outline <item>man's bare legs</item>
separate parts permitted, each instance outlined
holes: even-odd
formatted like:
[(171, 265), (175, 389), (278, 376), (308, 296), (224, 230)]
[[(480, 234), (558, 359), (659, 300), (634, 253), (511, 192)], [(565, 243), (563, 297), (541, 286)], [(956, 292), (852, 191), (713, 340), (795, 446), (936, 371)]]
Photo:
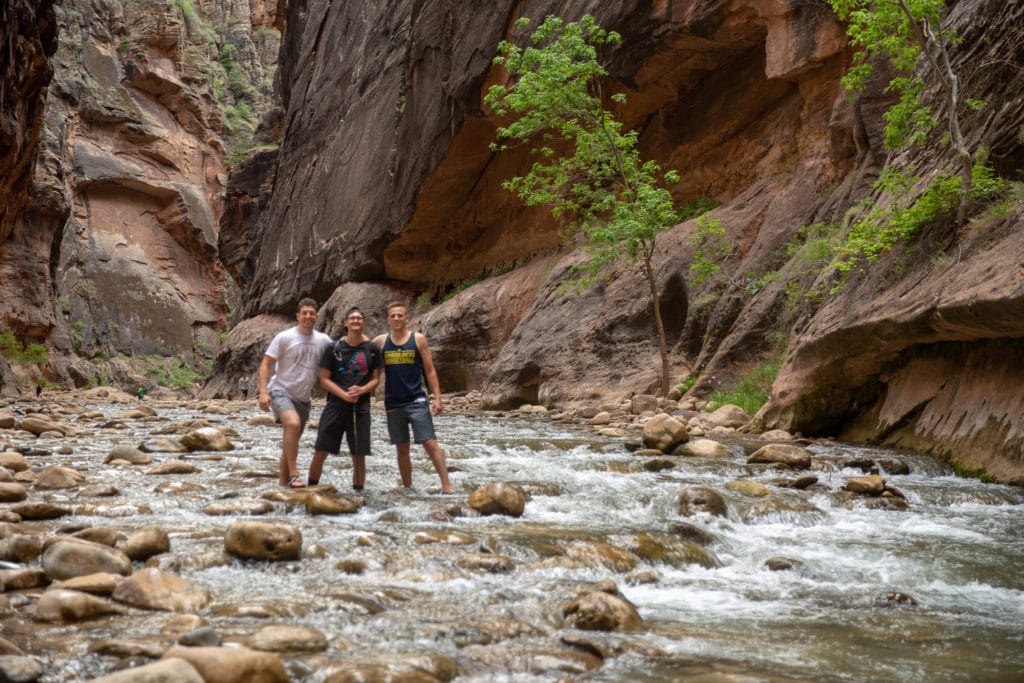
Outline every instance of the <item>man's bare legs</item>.
[(279, 463), (279, 484), (285, 487), (292, 476), (298, 476), (297, 460), (299, 439), (301, 432), (301, 421), (297, 412), (292, 410), (282, 412), (278, 419), (283, 426), (282, 451)]
[(410, 455), (410, 445), (407, 441), (406, 443), (396, 444), (398, 465), (403, 487), (412, 488), (412, 467)]
[(321, 476), (324, 463), (328, 455), (327, 451), (315, 451), (309, 467), (308, 477), (308, 481), (311, 485), (317, 483)]
[[(448, 477), (445, 454), (439, 445), (436, 439), (429, 439), (421, 442), (431, 460), (440, 478), (442, 486), (442, 493), (449, 494), (453, 492)], [(412, 468), (409, 443), (396, 444), (397, 455), (399, 470), (403, 486), (409, 489), (412, 485)]]
[(366, 474), (366, 455), (351, 455), (353, 477), (352, 481), (354, 489), (360, 490), (364, 487)]
[(440, 478), (442, 486), (442, 493), (449, 494), (453, 492), (448, 477), (445, 454), (439, 445), (436, 439), (429, 439), (422, 442), (423, 446), (427, 452)]

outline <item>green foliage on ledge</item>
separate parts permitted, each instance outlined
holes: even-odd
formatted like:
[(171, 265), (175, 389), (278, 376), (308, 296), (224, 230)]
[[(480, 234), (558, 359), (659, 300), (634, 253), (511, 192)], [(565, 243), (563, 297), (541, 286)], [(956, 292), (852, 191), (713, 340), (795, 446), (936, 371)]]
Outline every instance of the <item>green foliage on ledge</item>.
[(48, 352), (44, 344), (32, 343), (24, 344), (14, 336), (13, 331), (6, 329), (0, 332), (0, 354), (9, 360), (18, 363), (46, 363), (48, 359)]

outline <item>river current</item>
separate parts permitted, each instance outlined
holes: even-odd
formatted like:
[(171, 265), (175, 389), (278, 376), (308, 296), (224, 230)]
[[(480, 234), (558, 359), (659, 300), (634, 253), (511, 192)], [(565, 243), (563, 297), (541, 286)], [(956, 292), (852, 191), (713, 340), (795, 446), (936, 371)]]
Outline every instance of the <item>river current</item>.
[[(587, 427), (519, 414), (444, 414), (435, 420), (440, 443), (446, 450), (456, 496), (441, 496), (439, 480), (421, 448), (413, 447), (414, 490), (401, 489), (382, 414), (375, 410), (364, 505), (354, 515), (309, 516), (303, 507), (278, 504), (262, 521), (287, 521), (302, 530), (304, 558), (290, 563), (241, 562), (223, 554), (223, 532), (238, 516), (208, 516), (202, 509), (211, 502), (278, 492), (276, 473), (280, 431), (245, 424), (259, 410), (252, 404), (235, 404), (232, 415), (209, 415), (194, 406), (156, 405), (157, 417), (101, 428), (124, 405), (89, 405), (105, 416), (84, 424), (91, 435), (61, 439), (7, 438), (13, 450), (28, 450), (33, 467), (57, 464), (78, 469), (93, 483), (111, 483), (122, 493), (86, 508), (73, 491), (37, 492), (30, 497), (72, 506), (77, 514), (31, 527), (48, 533), (67, 527), (105, 526), (126, 534), (145, 525), (159, 525), (171, 535), (172, 571), (213, 593), (213, 603), (200, 614), (227, 640), (239, 640), (266, 623), (310, 625), (327, 635), (327, 652), (285, 659), (292, 680), (320, 683), (333, 663), (360, 660), (399, 663), (441, 656), (459, 683), (490, 681), (1009, 681), (1024, 681), (1024, 490), (955, 476), (946, 464), (924, 456), (824, 441), (811, 444), (818, 484), (805, 491), (779, 487), (780, 469), (746, 464), (743, 440), (728, 441), (733, 458), (672, 457), (675, 468), (650, 473), (620, 439), (598, 436)], [(160, 641), (160, 630), (170, 614), (134, 611), (130, 614), (59, 626), (5, 621), (6, 636), (46, 663), (44, 681), (85, 680), (122, 664), (89, 650), (89, 643), (105, 637)], [(145, 475), (146, 468), (102, 464), (113, 445), (144, 443), (156, 427), (198, 417), (236, 430), (234, 451), (183, 456), (201, 471), (169, 478), (202, 487), (178, 493), (154, 493), (167, 477)], [(634, 633), (595, 633), (565, 628), (560, 607), (599, 580), (610, 578), (639, 611), (644, 628)], [(909, 474), (883, 474), (909, 501), (906, 511), (875, 506), (840, 492), (847, 478), (863, 473), (848, 462), (881, 458), (909, 466)], [(530, 494), (523, 517), (479, 516), (464, 502), (471, 491), (490, 482), (512, 482)], [(670, 545), (682, 527), (705, 537), (707, 554), (685, 561), (677, 554), (630, 554), (625, 566), (601, 553), (603, 544), (634, 551), (648, 537)], [(681, 517), (676, 506), (680, 489), (698, 484), (720, 492), (728, 504), (727, 517)], [(501, 574), (460, 567), (460, 556), (482, 552), (508, 556), (515, 568)], [(328, 459), (325, 480), (350, 495), (348, 457)], [(744, 494), (726, 485), (741, 479), (767, 485), (768, 497)], [(315, 430), (308, 429), (300, 446), (300, 471), (308, 467)], [(424, 532), (452, 532), (457, 541), (425, 543)], [(793, 568), (772, 572), (765, 562), (784, 557)], [(599, 652), (589, 667), (567, 653)], [(347, 573), (337, 567), (345, 561), (358, 563), (362, 573)], [(154, 463), (182, 457), (154, 453)]]

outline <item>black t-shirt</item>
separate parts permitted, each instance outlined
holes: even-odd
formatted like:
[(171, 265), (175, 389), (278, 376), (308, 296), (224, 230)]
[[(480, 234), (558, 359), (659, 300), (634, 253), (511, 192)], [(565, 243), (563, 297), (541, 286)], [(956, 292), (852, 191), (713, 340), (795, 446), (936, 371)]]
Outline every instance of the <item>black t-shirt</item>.
[[(369, 381), (374, 370), (382, 366), (379, 348), (370, 341), (354, 346), (349, 345), (343, 337), (329, 346), (325, 351), (320, 364), (320, 368), (329, 370), (331, 380), (343, 389), (364, 385)], [(327, 397), (328, 402), (348, 403), (342, 399), (329, 393)], [(369, 394), (363, 394), (357, 402), (361, 405), (369, 403), (370, 399)]]

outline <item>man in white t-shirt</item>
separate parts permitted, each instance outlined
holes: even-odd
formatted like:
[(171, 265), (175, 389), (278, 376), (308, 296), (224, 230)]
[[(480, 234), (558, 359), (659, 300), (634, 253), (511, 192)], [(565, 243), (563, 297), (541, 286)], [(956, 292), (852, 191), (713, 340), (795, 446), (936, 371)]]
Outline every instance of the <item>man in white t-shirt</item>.
[(299, 301), (296, 317), (298, 324), (277, 334), (269, 345), (259, 369), (259, 406), (264, 411), (272, 410), (276, 419), (284, 428), (279, 469), (279, 484), (298, 489), (306, 484), (298, 473), (297, 459), (299, 439), (309, 417), (312, 389), (318, 378), (319, 364), (325, 350), (332, 342), (329, 336), (313, 329), (318, 317), (317, 304), (313, 299), (304, 298)]

